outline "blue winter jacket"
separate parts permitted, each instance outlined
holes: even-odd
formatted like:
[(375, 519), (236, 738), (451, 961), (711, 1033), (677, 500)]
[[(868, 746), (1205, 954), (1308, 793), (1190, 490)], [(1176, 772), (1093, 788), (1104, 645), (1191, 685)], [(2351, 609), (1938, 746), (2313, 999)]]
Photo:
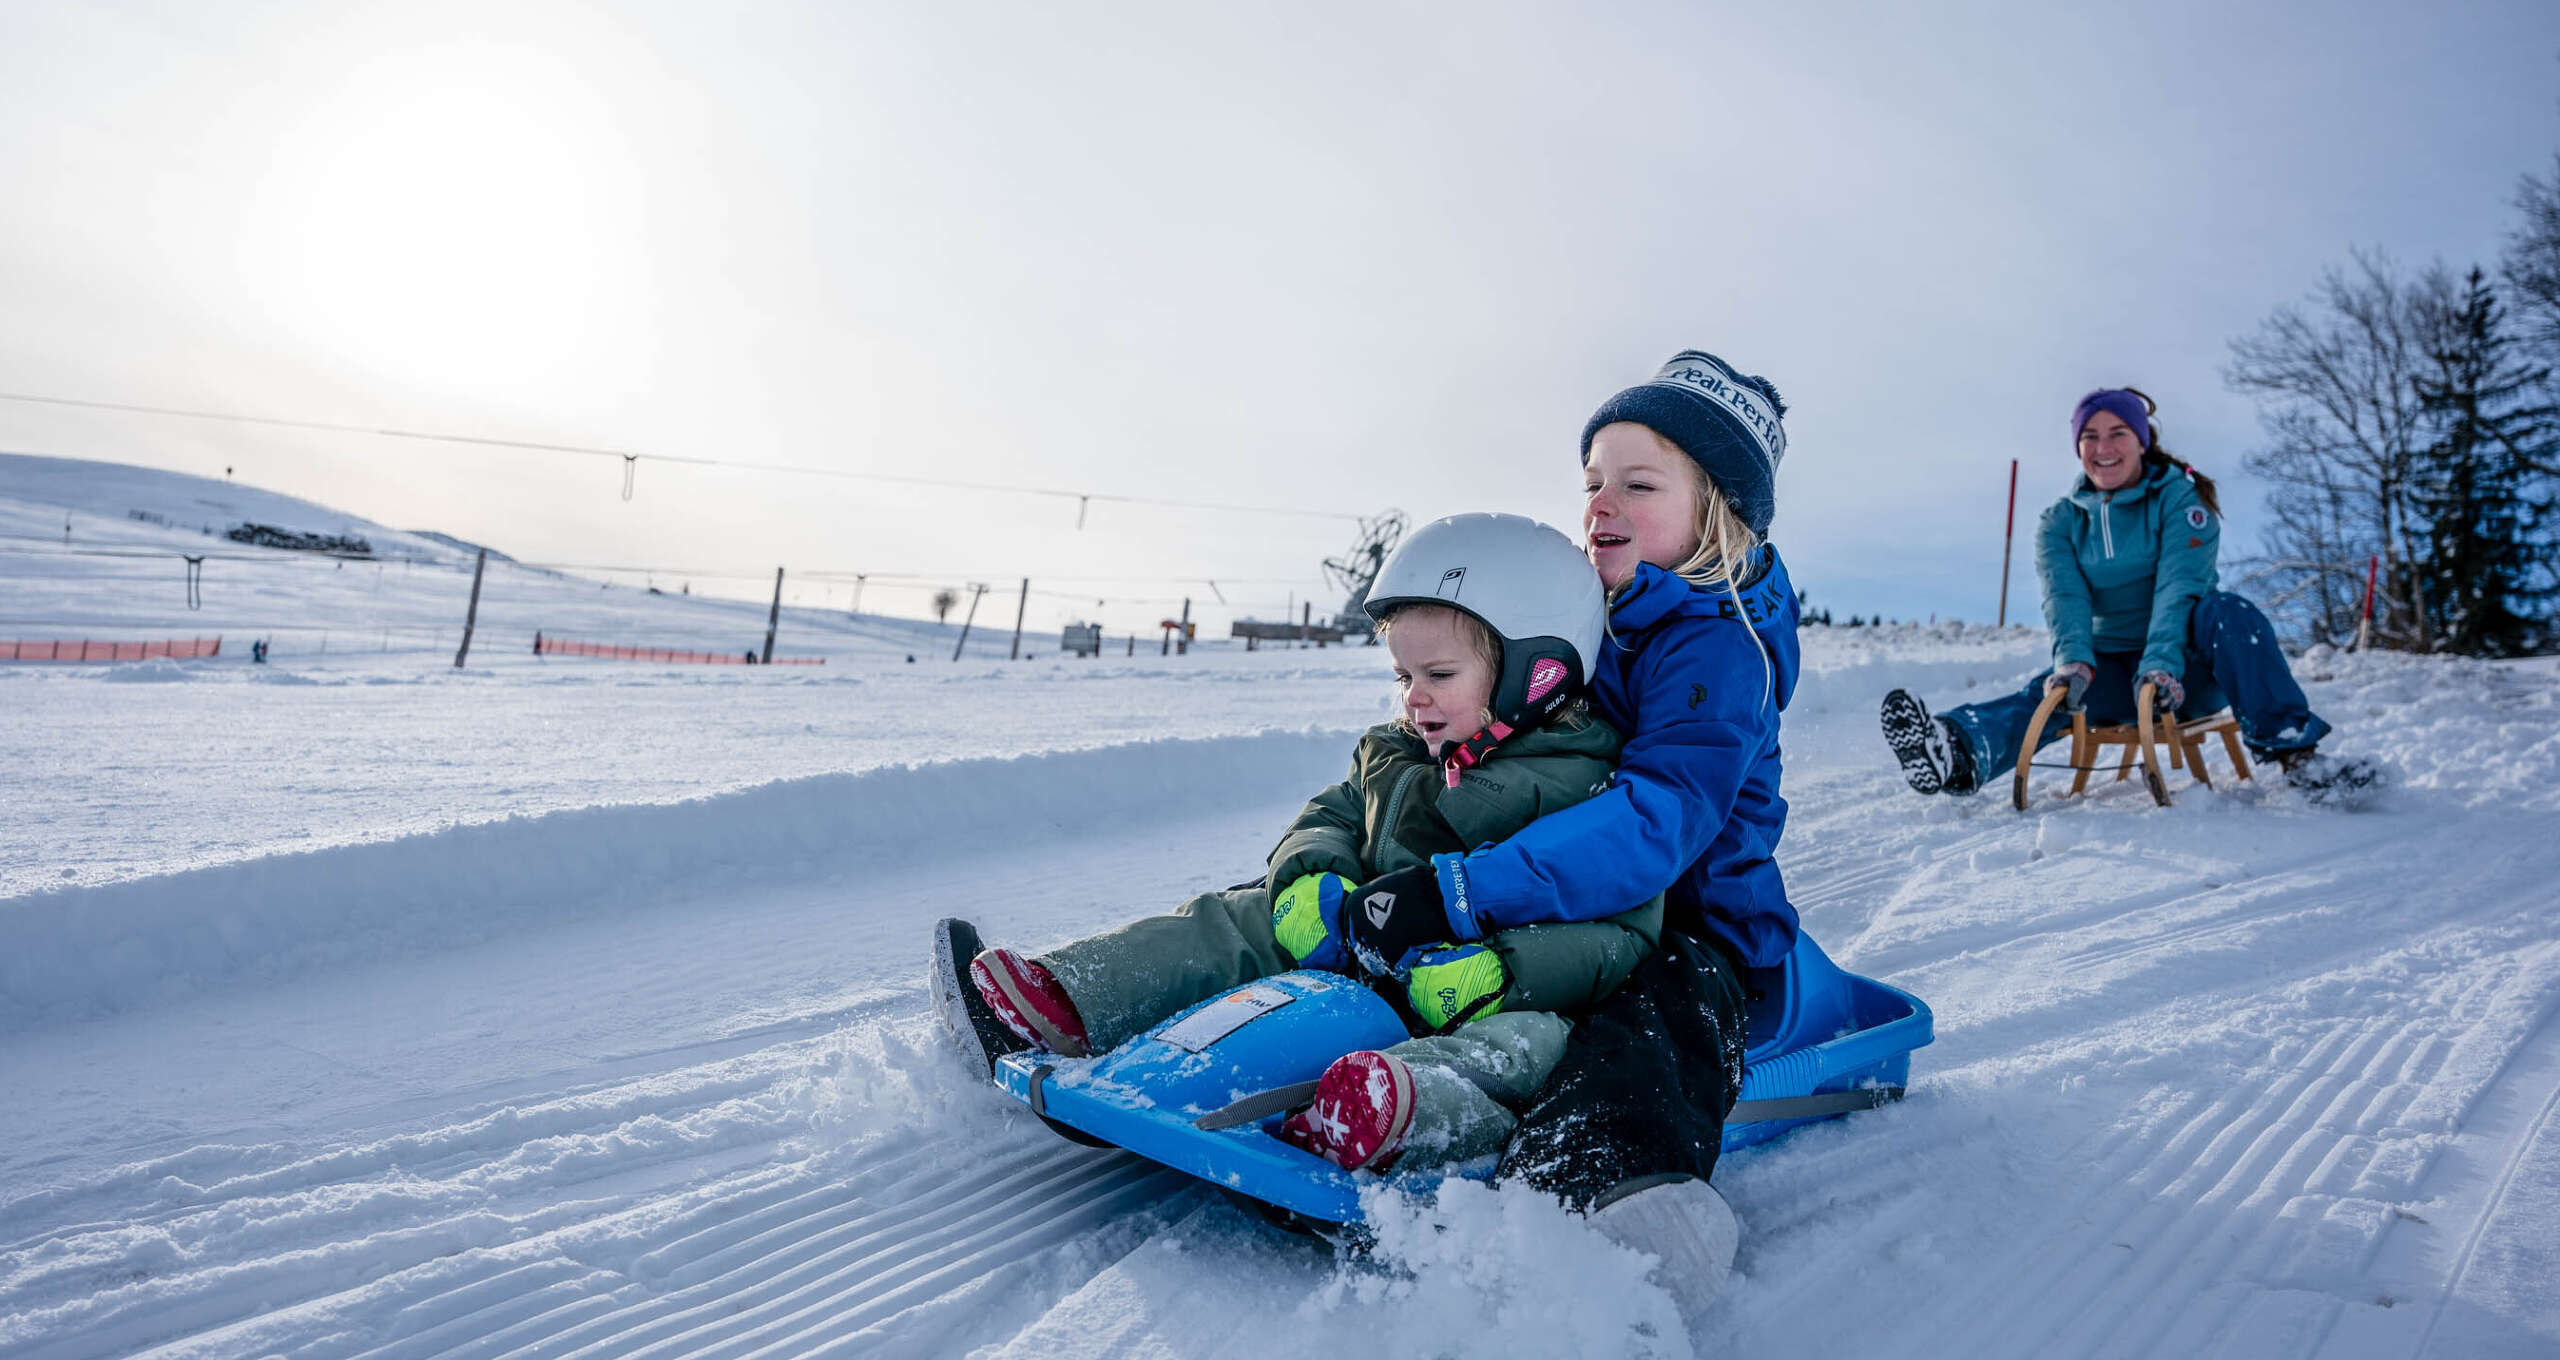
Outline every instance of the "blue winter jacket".
[(1435, 856), (1451, 926), (1463, 940), (1524, 923), (1604, 919), (1667, 889), (1670, 925), (1720, 941), (1750, 966), (1774, 966), (1793, 948), (1798, 923), (1773, 856), (1787, 813), (1780, 791), (1779, 717), (1798, 679), (1798, 600), (1774, 547), (1764, 547), (1741, 596), (1741, 615), (1723, 592), (1702, 591), (1661, 568), (1646, 564), (1614, 601), (1593, 684), (1595, 707), (1627, 737), (1613, 784), (1601, 795), (1541, 818), (1505, 841), (1463, 856)]
[(2083, 476), (2072, 493), (2045, 510), (2038, 532), (2037, 562), (2056, 667), (2071, 662), (2094, 665), (2097, 652), (2141, 654), (2135, 673), (2158, 670), (2183, 681), (2189, 624), (2195, 601), (2217, 589), (2218, 518), (2204, 508), (2185, 468), (2149, 467), (2140, 480), (2111, 492), (2097, 491)]

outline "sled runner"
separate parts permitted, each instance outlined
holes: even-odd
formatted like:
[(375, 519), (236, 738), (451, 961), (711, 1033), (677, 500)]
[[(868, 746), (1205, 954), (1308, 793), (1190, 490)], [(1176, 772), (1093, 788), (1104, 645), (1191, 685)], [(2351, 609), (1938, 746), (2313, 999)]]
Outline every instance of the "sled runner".
[[(1277, 1137), (1284, 1114), (1311, 1099), (1316, 1080), (1334, 1058), (1355, 1050), (1384, 1048), (1408, 1036), (1390, 1005), (1356, 980), (1327, 972), (1296, 971), (1249, 983), (1195, 1006), (1105, 1055), (1080, 1061), (1034, 1051), (1009, 1054), (994, 1064), (996, 1083), (1070, 1139), (1123, 1148), (1303, 1218), (1330, 1225), (1359, 1222), (1358, 1190), (1370, 1173), (1346, 1171)], [(1932, 1012), (1910, 993), (1839, 969), (1807, 934), (1779, 967), (1747, 970), (1745, 981), (1755, 998), (1747, 1017), (1744, 1082), (1722, 1137), (1727, 1151), (1769, 1140), (1794, 1127), (1901, 1098), (1912, 1051), (1932, 1041)], [(1389, 1174), (1387, 1182), (1421, 1190), (1452, 1174), (1487, 1174), (1489, 1166)]]
[[(2155, 718), (2155, 686), (2146, 682), (2136, 694), (2137, 723), (2090, 728), (2083, 713), (2073, 713), (2069, 735), (2071, 756), (2068, 764), (2043, 768), (2067, 768), (2076, 772), (2068, 796), (2082, 795), (2091, 775), (2098, 767), (2102, 747), (2122, 747), (2122, 756), (2115, 769), (2118, 782), (2128, 777), (2139, 758), (2146, 787), (2158, 805), (2166, 807), (2173, 802), (2161, 769), (2158, 751), (2162, 734), (2167, 738), (2170, 768), (2187, 768), (2199, 783), (2212, 787), (2202, 759), (2205, 738), (2218, 734), (2240, 780), (2252, 779), (2250, 764), (2242, 746), (2236, 719), (2229, 709), (2183, 723)], [(2013, 805), (2020, 811), (2028, 810), (2030, 772), (2036, 750), (2031, 744), (2021, 749), (2013, 781)], [(2030, 738), (2041, 732), (2067, 694), (2060, 687), (2049, 689), (2027, 728)]]

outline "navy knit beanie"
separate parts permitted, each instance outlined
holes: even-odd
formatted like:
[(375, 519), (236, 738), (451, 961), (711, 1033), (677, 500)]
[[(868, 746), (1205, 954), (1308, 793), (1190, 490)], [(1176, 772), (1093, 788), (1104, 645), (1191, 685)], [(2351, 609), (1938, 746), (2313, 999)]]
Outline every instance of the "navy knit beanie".
[(1754, 533), (1764, 537), (1775, 510), (1774, 479), (1787, 444), (1781, 420), (1787, 408), (1767, 378), (1744, 375), (1705, 351), (1689, 350), (1674, 356), (1650, 382), (1620, 392), (1603, 404), (1586, 425), (1581, 442), (1581, 459), (1587, 466), (1593, 437), (1604, 426), (1622, 421), (1643, 424), (1673, 442), (1697, 464)]

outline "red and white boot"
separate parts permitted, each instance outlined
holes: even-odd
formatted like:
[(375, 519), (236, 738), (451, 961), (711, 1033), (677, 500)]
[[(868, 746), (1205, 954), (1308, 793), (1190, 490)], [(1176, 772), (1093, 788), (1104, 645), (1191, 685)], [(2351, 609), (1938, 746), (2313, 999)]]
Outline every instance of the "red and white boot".
[(1312, 1104), (1284, 1120), (1280, 1134), (1285, 1141), (1346, 1168), (1384, 1171), (1401, 1150), (1414, 1113), (1415, 1089), (1411, 1069), (1402, 1060), (1381, 1052), (1362, 1050), (1339, 1057), (1320, 1076)]
[(1091, 1053), (1086, 1028), (1062, 985), (1046, 968), (1010, 949), (999, 948), (981, 951), (968, 967), (978, 993), (1005, 1026), (1028, 1043), (1063, 1057), (1086, 1057)]

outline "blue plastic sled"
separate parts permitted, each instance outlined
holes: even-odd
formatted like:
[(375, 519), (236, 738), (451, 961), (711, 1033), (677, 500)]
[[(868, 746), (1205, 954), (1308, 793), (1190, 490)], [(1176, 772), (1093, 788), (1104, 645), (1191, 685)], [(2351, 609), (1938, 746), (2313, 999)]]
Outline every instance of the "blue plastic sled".
[[(1289, 1088), (1314, 1081), (1334, 1058), (1350, 1051), (1388, 1047), (1408, 1035), (1389, 1005), (1354, 979), (1301, 970), (1247, 984), (1195, 1006), (1101, 1057), (1079, 1061), (1037, 1052), (1012, 1053), (995, 1064), (996, 1083), (1072, 1138), (1120, 1147), (1297, 1215), (1334, 1225), (1359, 1222), (1358, 1189), (1374, 1176), (1344, 1170), (1277, 1138)], [(1913, 1051), (1933, 1040), (1931, 1011), (1911, 993), (1838, 969), (1808, 935), (1800, 933), (1793, 953), (1777, 968), (1748, 970), (1745, 983), (1758, 998), (1747, 1013), (1745, 1080), (1722, 1140), (1726, 1152), (1766, 1141), (1792, 1128), (1899, 1096)], [(1418, 1192), (1437, 1184), (1443, 1172), (1389, 1173), (1387, 1181)]]

